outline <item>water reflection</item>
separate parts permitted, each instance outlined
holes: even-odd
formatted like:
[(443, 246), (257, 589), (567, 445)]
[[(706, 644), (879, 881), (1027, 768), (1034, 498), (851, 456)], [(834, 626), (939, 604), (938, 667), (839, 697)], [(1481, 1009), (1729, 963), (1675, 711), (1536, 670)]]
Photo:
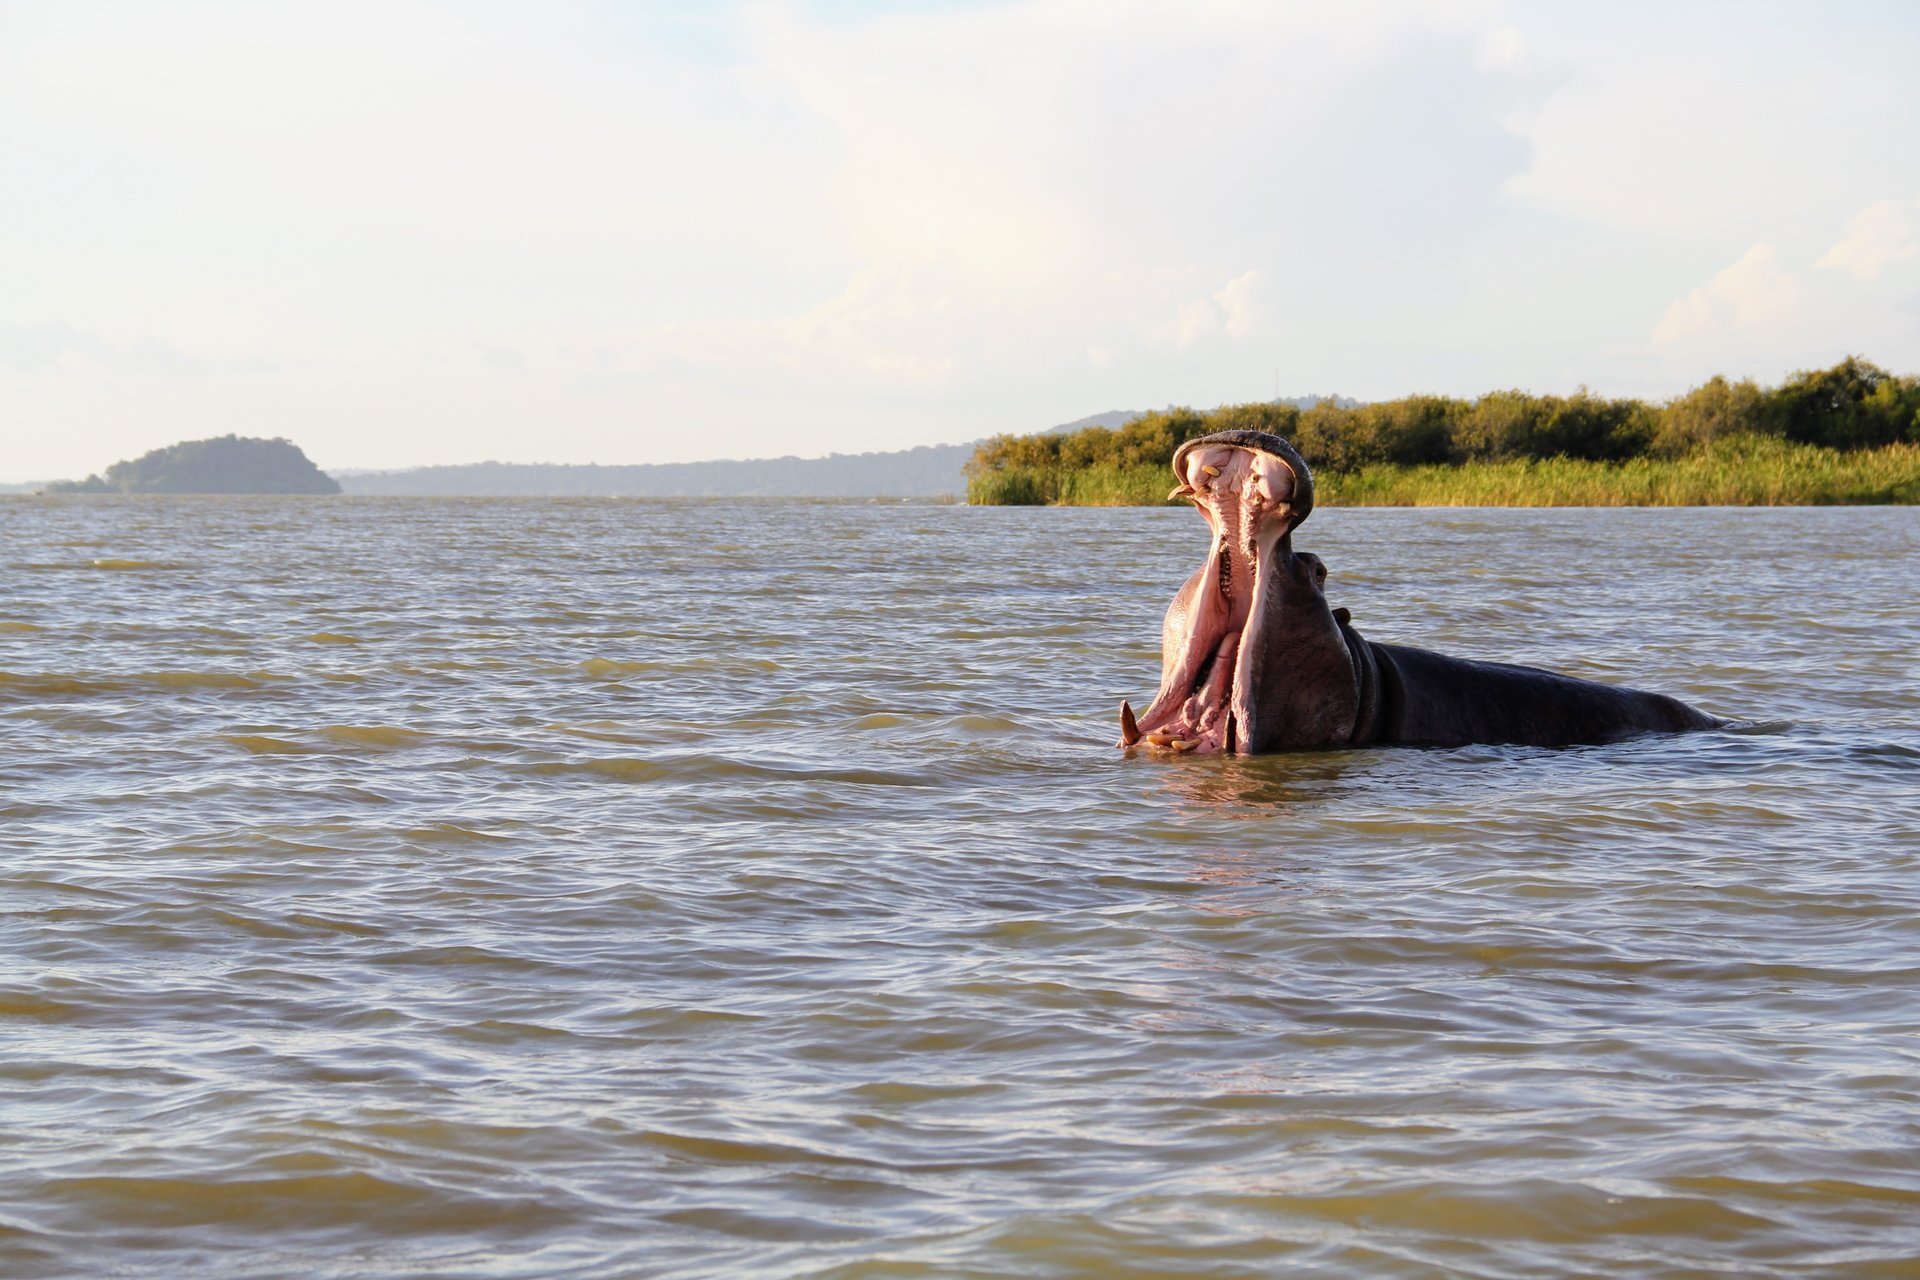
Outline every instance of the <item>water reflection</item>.
[[(1139, 749), (1126, 754), (1130, 765), (1153, 771), (1153, 784), (1175, 814), (1188, 815), (1226, 809), (1284, 810), (1297, 806), (1326, 806), (1358, 786), (1365, 787), (1377, 753), (1367, 750), (1293, 753), (1258, 756), (1187, 756), (1164, 758)], [(1265, 812), (1246, 816), (1272, 818), (1278, 815)]]

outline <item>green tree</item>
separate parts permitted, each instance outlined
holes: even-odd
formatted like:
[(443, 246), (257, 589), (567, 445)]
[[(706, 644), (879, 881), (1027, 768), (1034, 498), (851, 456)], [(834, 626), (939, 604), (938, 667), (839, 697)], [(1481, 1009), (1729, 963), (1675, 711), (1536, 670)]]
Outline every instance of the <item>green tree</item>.
[(1780, 435), (1783, 429), (1777, 406), (1769, 395), (1749, 378), (1735, 383), (1718, 374), (1707, 382), (1662, 407), (1649, 451), (1664, 457), (1677, 457), (1697, 450), (1723, 438), (1739, 435)]
[(1876, 395), (1892, 378), (1885, 370), (1851, 354), (1831, 369), (1800, 372), (1775, 392), (1786, 437), (1792, 440), (1845, 450), (1891, 443), (1904, 437), (1907, 423), (1897, 421), (1898, 392), (1887, 398)]

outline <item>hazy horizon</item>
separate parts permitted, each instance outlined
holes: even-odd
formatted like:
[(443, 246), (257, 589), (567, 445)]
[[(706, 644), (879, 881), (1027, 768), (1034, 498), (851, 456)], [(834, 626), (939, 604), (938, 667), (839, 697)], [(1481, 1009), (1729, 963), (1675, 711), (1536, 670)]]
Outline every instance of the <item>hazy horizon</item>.
[(0, 482), (76, 478), (177, 441), (233, 434), (290, 438), (328, 472), (484, 462), (627, 465), (888, 451), (1044, 428), (1118, 405), (1213, 405), (1324, 390), (1362, 399), (1505, 389), (1667, 398), (1717, 373), (1769, 382), (1858, 353), (1903, 373), (1920, 369), (1920, 174), (1889, 159), (1920, 154), (1920, 12), (1894, 3), (1813, 8), (1723, 3), (1551, 11), (1506, 3), (1108, 5), (1082, 1), (653, 5), (88, 3), (0, 0), (1, 372), (9, 429)]
[[(427, 469), (495, 466), (513, 468), (571, 467), (696, 467), (737, 462), (766, 463), (794, 460), (814, 462), (925, 450), (941, 450), (967, 447), (977, 444), (979, 437), (962, 441), (941, 441), (854, 452), (829, 450), (823, 453), (743, 456), (737, 455), (693, 458), (666, 462), (606, 462), (593, 459), (561, 462), (547, 459), (485, 458), (456, 461), (430, 461), (394, 467), (321, 467), (322, 471), (335, 478), (380, 475)], [(1118, 426), (1119, 421), (1150, 410), (1110, 410), (1053, 426), (1014, 430), (1014, 435), (1095, 425)], [(81, 475), (36, 477), (26, 480), (0, 477), (0, 487), (83, 479)], [(115, 463), (130, 460), (187, 440), (180, 440), (125, 458), (117, 458), (92, 469), (88, 474), (103, 473)], [(256, 438), (276, 438), (272, 433), (260, 432)], [(1322, 397), (1299, 397), (1304, 401)], [(291, 441), (297, 447), (301, 447), (298, 440)]]

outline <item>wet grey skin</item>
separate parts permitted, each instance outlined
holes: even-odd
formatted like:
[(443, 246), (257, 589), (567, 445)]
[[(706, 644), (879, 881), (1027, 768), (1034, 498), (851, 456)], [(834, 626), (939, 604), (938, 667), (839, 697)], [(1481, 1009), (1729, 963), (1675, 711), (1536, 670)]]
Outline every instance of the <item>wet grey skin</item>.
[(1293, 550), (1291, 533), (1312, 510), (1313, 478), (1303, 459), (1284, 439), (1264, 433), (1233, 430), (1195, 439), (1175, 453), (1176, 496), (1192, 499), (1215, 533), (1208, 557), (1176, 594), (1163, 624), (1163, 673), (1160, 691), (1142, 716), (1122, 702), (1120, 747), (1179, 753), (1256, 753), (1386, 744), (1453, 746), (1476, 743), (1557, 746), (1605, 742), (1645, 732), (1677, 732), (1717, 727), (1725, 723), (1668, 696), (1568, 677), (1538, 668), (1449, 657), (1428, 650), (1367, 640), (1353, 628), (1347, 610), (1330, 608), (1323, 592), (1328, 570), (1318, 556)]

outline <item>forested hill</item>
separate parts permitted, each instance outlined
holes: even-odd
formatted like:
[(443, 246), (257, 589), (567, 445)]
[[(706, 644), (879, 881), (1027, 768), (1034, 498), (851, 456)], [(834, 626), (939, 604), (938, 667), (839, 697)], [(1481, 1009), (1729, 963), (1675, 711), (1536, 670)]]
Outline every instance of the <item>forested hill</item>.
[[(1039, 434), (1050, 436), (1060, 436), (1074, 434), (1092, 428), (1117, 430), (1137, 420), (1150, 416), (1153, 411), (1116, 410), (1093, 415), (1049, 429)], [(1324, 403), (1343, 410), (1358, 407), (1362, 402), (1351, 398), (1337, 395), (1308, 395), (1294, 398), (1280, 398), (1266, 403), (1301, 411), (1309, 410)], [(1177, 406), (1168, 405), (1164, 413), (1175, 413)], [(976, 442), (975, 449), (987, 442)]]
[(80, 481), (56, 482), (45, 487), (48, 493), (327, 495), (340, 493), (340, 485), (314, 465), (299, 447), (284, 439), (243, 438), (230, 434), (219, 438), (182, 442), (109, 467), (105, 473)]
[[(344, 491), (351, 495), (392, 496), (857, 497), (937, 498), (963, 495), (968, 487), (963, 468), (983, 442), (809, 458), (740, 459), (671, 464), (623, 465), (520, 464), (496, 462), (435, 466), (380, 472), (347, 472), (339, 475)], [(1048, 429), (1046, 435), (1069, 434), (1096, 427), (1115, 429), (1143, 416), (1139, 410), (1111, 410)], [(1308, 396), (1279, 402), (1302, 410), (1329, 398), (1348, 406), (1357, 402), (1333, 397)]]
[(972, 443), (819, 458), (784, 458), (641, 465), (591, 465), (485, 463), (425, 467), (399, 471), (344, 474), (341, 479), (346, 494), (378, 496), (890, 497), (937, 497), (958, 495), (966, 491), (962, 468), (977, 446)]
[[(340, 480), (347, 494), (383, 496), (617, 496), (650, 497), (874, 497), (926, 498), (955, 497), (967, 490), (963, 467), (980, 443), (976, 442), (810, 458), (734, 459), (671, 464), (611, 465), (522, 464), (495, 462), (434, 466), (392, 471), (343, 473)], [(1120, 425), (1140, 415), (1134, 411), (1114, 411), (1060, 426), (1053, 431), (1071, 431), (1094, 425)]]

